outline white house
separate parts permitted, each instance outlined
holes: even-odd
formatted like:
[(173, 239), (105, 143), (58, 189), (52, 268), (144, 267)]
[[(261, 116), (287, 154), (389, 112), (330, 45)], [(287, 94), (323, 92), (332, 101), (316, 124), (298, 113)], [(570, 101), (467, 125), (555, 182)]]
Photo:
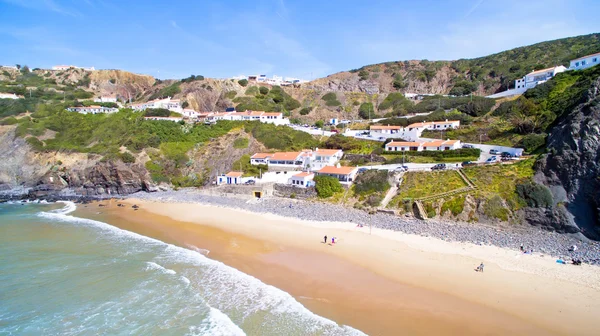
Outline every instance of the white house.
[(296, 169), (302, 168), (304, 165), (303, 152), (276, 152), (271, 155), (268, 159), (268, 163), (269, 169), (273, 168)]
[(265, 123), (271, 123), (277, 125), (289, 125), (290, 123), (289, 119), (283, 117), (283, 113), (277, 112), (249, 111), (243, 112), (220, 112), (208, 114), (205, 119), (210, 122), (215, 122), (219, 120), (247, 121), (259, 121)]
[(569, 71), (570, 70), (581, 70), (600, 64), (600, 52), (578, 58), (570, 61)]
[(315, 172), (317, 176), (331, 176), (337, 178), (341, 182), (345, 184), (351, 184), (354, 180), (356, 176), (358, 171), (358, 167), (348, 167), (338, 165), (336, 166), (327, 166)]
[(274, 154), (270, 153), (257, 153), (253, 155), (252, 155), (250, 159), (252, 165), (267, 165), (269, 161), (269, 158)]
[(112, 108), (94, 105), (91, 106), (73, 107), (71, 107), (67, 108), (68, 111), (81, 113), (82, 114), (89, 114), (108, 113), (114, 113), (118, 111), (118, 108)]
[(102, 96), (95, 99), (94, 98), (94, 102), (111, 102), (116, 103), (117, 101), (117, 97), (115, 96)]
[(237, 172), (233, 171), (226, 174), (221, 175), (217, 177), (217, 183), (218, 185), (225, 184), (242, 184), (243, 182), (242, 180), (243, 172)]
[(183, 110), (180, 103), (180, 100), (171, 99), (171, 97), (166, 97), (168, 98), (154, 100), (143, 103), (133, 104), (130, 107), (135, 110), (144, 110), (150, 108), (162, 108), (167, 109), (174, 112), (181, 113)]
[(433, 151), (456, 150), (461, 148), (461, 144), (460, 140), (435, 140), (437, 141), (423, 142), (395, 142), (393, 141), (385, 145), (385, 151), (422, 151), (426, 150), (429, 151)]
[(422, 151), (422, 143), (416, 142), (397, 142), (393, 141), (388, 143), (385, 146), (385, 150), (388, 151)]
[(52, 67), (52, 70), (57, 70), (61, 71), (71, 69), (71, 68), (76, 69), (82, 69), (88, 71), (92, 71), (96, 69), (93, 67), (81, 67), (70, 65), (58, 65)]
[(545, 82), (553, 77), (558, 73), (564, 72), (568, 69), (561, 65), (559, 66), (553, 67), (539, 70), (530, 72), (522, 78), (515, 81), (515, 89), (529, 89), (534, 87)]
[(0, 99), (17, 99), (22, 98), (13, 93), (0, 93)]
[(454, 129), (460, 127), (460, 121), (456, 120), (447, 120), (443, 121), (414, 123), (405, 127), (399, 126), (371, 126), (369, 132), (371, 137), (397, 138), (412, 141), (416, 141), (420, 138), (423, 131), (426, 130), (441, 130)]
[(148, 116), (144, 117), (145, 120), (164, 121), (180, 122), (184, 119), (181, 117), (170, 117), (152, 116)]
[(314, 185), (314, 173), (306, 172), (302, 172), (292, 176), (288, 181), (288, 184), (290, 184), (294, 186), (302, 188), (306, 188), (311, 186)]
[(312, 151), (304, 151), (305, 162), (304, 167), (313, 171), (319, 170), (324, 167), (328, 166), (332, 166), (339, 162), (343, 156), (343, 151), (340, 149), (322, 149), (316, 148), (314, 152)]

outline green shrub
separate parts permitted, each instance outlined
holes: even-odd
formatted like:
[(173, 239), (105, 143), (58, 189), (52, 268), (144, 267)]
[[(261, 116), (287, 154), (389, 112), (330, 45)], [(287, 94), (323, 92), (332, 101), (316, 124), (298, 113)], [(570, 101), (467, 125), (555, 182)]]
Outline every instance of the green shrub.
[(325, 176), (319, 175), (314, 178), (316, 185), (315, 187), (318, 197), (323, 198), (328, 198), (334, 195), (335, 193), (343, 191), (343, 188), (339, 180), (333, 177), (329, 176)]
[(489, 199), (488, 199), (484, 206), (483, 210), (485, 215), (492, 218), (497, 218), (503, 221), (508, 221), (509, 216), (510, 212), (503, 204), (503, 199), (498, 195), (496, 195)]
[(359, 116), (364, 119), (370, 119), (376, 116), (373, 109), (373, 104), (369, 102), (365, 102), (360, 105), (359, 110)]
[(249, 177), (259, 177), (260, 174), (268, 171), (268, 165), (252, 165), (251, 162), (250, 155), (243, 155), (240, 159), (234, 162), (231, 169), (237, 171), (241, 170), (244, 174), (244, 176)]
[(248, 83), (248, 80), (246, 79), (240, 79), (242, 80), (238, 80), (238, 84), (244, 87), (246, 87)]
[(122, 152), (124, 153), (120, 153), (120, 158), (122, 162), (127, 163), (133, 163), (137, 160), (136, 159), (131, 153), (127, 152)]
[(342, 103), (338, 101), (337, 98), (336, 94), (334, 92), (330, 92), (322, 96), (322, 101), (323, 99), (326, 103), (326, 106), (330, 106), (331, 107), (336, 106), (340, 106), (341, 104)]
[(361, 81), (362, 80), (367, 80), (369, 77), (369, 72), (365, 70), (360, 70), (358, 73), (358, 75)]
[(237, 94), (237, 92), (235, 91), (227, 91), (224, 95), (225, 98), (231, 99), (235, 98), (235, 97)]
[(17, 123), (19, 121), (14, 117), (9, 117), (0, 121), (0, 125), (13, 125)]
[(269, 91), (270, 90), (266, 87), (262, 86), (258, 88), (260, 89), (259, 90), (260, 94), (265, 95), (267, 95)]
[(445, 201), (442, 205), (441, 210), (442, 214), (449, 210), (455, 216), (456, 216), (463, 212), (465, 200), (465, 196), (457, 196)]
[(526, 152), (530, 153), (534, 152), (541, 147), (545, 145), (546, 134), (528, 134), (521, 139), (517, 145), (518, 147), (523, 148)]
[(388, 172), (385, 170), (381, 170), (371, 169), (373, 170), (368, 170), (358, 175), (355, 181), (354, 186), (354, 190), (356, 194), (361, 195), (365, 195), (378, 192), (386, 192), (390, 187), (388, 180)]
[(550, 191), (546, 186), (535, 183), (532, 179), (528, 179), (516, 185), (516, 191), (519, 196), (522, 200), (526, 202), (529, 207), (542, 208), (547, 208), (552, 207), (553, 203), (553, 199), (552, 195)]
[(171, 115), (171, 111), (167, 109), (163, 108), (149, 108), (144, 111), (144, 116), (150, 117), (151, 116), (164, 117), (168, 117)]
[(39, 138), (33, 137), (28, 137), (27, 139), (26, 137), (26, 142), (36, 151), (42, 151), (44, 146), (43, 142), (38, 139)]
[(315, 126), (318, 128), (323, 128), (324, 124), (325, 123), (321, 120), (319, 120), (315, 122)]
[(313, 108), (311, 107), (305, 107), (303, 108), (299, 111), (300, 115), (307, 115), (311, 112)]
[(247, 148), (249, 144), (249, 142), (248, 138), (242, 137), (234, 140), (233, 147), (239, 149)]

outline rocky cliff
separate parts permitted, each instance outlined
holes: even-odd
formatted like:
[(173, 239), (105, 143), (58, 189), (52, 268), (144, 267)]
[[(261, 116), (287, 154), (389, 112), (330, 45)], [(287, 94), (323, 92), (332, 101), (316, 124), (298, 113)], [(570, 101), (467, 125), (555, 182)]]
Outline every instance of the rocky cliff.
[(600, 226), (600, 77), (597, 77), (583, 96), (581, 104), (565, 115), (551, 131), (547, 141), (547, 153), (536, 163), (536, 180), (548, 186), (553, 193), (554, 199), (558, 206), (553, 210), (543, 210), (537, 209), (527, 216), (529, 223), (553, 227), (562, 232), (581, 232), (588, 237), (596, 239), (600, 238), (599, 230)]
[(103, 162), (100, 156), (91, 154), (58, 152), (44, 153), (34, 152), (23, 138), (15, 136), (15, 126), (0, 126), (0, 194), (6, 196), (38, 198), (58, 198), (72, 196), (97, 197), (104, 197), (128, 194), (143, 190), (151, 191), (156, 189), (142, 164), (127, 164), (119, 161)]

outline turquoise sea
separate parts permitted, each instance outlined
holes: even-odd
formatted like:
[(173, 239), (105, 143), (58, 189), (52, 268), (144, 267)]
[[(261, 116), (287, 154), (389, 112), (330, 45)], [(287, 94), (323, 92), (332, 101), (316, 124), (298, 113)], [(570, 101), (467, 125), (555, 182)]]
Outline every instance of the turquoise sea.
[(360, 331), (344, 326), (312, 313), (287, 293), (202, 254), (123, 230), (102, 222), (74, 217), (69, 214), (77, 208), (71, 201), (53, 204), (0, 204), (0, 335), (289, 335), (364, 335)]

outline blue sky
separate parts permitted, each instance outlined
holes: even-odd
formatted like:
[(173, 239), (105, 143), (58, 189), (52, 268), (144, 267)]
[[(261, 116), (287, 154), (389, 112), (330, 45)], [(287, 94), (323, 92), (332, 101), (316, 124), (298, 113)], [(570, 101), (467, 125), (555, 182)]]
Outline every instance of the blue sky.
[(46, 68), (60, 64), (94, 66), (98, 69), (119, 69), (148, 74), (161, 78), (180, 78), (195, 74), (219, 78), (225, 78), (241, 74), (259, 74), (291, 76), (310, 79), (379, 62), (413, 59), (443, 60), (478, 57), (508, 49), (547, 40), (596, 32), (600, 32), (600, 1), (558, 0), (481, 0), (416, 1), (292, 0), (213, 1), (193, 0), (0, 0), (0, 64), (26, 64), (32, 67)]

